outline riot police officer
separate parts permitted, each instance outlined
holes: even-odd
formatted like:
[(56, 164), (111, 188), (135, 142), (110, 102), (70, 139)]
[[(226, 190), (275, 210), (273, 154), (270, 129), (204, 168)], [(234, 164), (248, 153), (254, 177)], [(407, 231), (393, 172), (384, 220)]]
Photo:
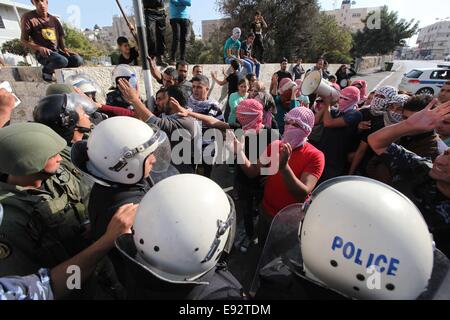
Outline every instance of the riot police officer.
[[(293, 208), (298, 214), (297, 224), (290, 219), (292, 208), (280, 214), (280, 220), (274, 222), (260, 262), (260, 269), (257, 275), (261, 285), (259, 289), (255, 280), (252, 293), (257, 292), (256, 299), (373, 299), (380, 300), (450, 299), (450, 283), (447, 275), (450, 269), (450, 262), (446, 256), (434, 247), (433, 239), (422, 215), (415, 205), (405, 196), (394, 189), (377, 181), (361, 177), (340, 177), (325, 182), (314, 191), (309, 201), (301, 208)], [(361, 197), (360, 194), (370, 194), (370, 197)]]
[[(157, 299), (210, 300), (236, 300), (245, 298), (241, 285), (228, 270), (225, 263), (218, 263), (229, 239), (232, 235), (232, 228), (235, 217), (234, 202), (215, 182), (202, 176), (186, 174), (173, 176), (164, 180), (152, 188), (141, 202), (134, 226), (134, 235), (124, 235), (117, 240), (116, 246), (126, 261), (127, 278), (125, 285), (131, 299)], [(190, 193), (188, 189), (196, 191)]]

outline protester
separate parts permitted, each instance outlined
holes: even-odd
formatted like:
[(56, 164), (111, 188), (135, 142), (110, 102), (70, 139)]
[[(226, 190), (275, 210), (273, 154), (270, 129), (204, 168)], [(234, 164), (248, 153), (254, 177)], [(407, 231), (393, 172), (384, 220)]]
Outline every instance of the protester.
[(322, 58), (319, 58), (316, 63), (316, 65), (307, 71), (306, 74), (307, 75), (311, 72), (316, 71), (320, 71), (320, 72), (323, 77), (323, 70), (325, 62), (326, 61)]
[(249, 73), (251, 74), (247, 74), (245, 78), (246, 78), (248, 82), (249, 92), (251, 91), (254, 85), (258, 80), (255, 74), (253, 73)]
[(394, 177), (394, 187), (410, 198), (420, 210), (432, 233), (438, 249), (448, 256), (450, 255), (449, 225), (450, 221), (450, 150), (439, 156), (433, 163), (428, 159), (420, 157), (395, 143), (402, 137), (416, 135), (433, 131), (445, 121), (450, 121), (450, 103), (448, 102), (436, 108), (437, 100), (433, 100), (425, 109), (413, 115), (406, 120), (378, 131), (369, 137), (369, 144), (376, 154), (380, 155), (388, 166)]
[[(239, 76), (238, 73), (239, 67), (239, 63), (235, 60), (234, 59), (231, 63), (231, 73), (223, 80), (222, 81), (217, 78), (217, 73), (215, 72), (211, 72), (211, 76), (212, 78), (218, 85), (223, 86), (227, 84), (228, 86), (228, 100), (232, 94), (238, 91)], [(227, 106), (225, 112), (225, 118), (227, 121), (231, 110), (230, 109), (229, 103), (227, 101)]]
[(303, 77), (306, 72), (303, 66), (302, 65), (303, 61), (302, 58), (297, 58), (296, 61), (296, 63), (293, 68), (294, 81), (298, 80), (302, 80)]
[(263, 185), (262, 181), (264, 177), (261, 174), (259, 165), (258, 165), (260, 157), (269, 145), (279, 137), (278, 133), (263, 126), (263, 106), (259, 101), (252, 99), (248, 99), (241, 102), (237, 108), (237, 118), (245, 134), (243, 138), (242, 143), (235, 140), (236, 146), (234, 150), (239, 160), (241, 156), (243, 164), (237, 166), (235, 185), (235, 189), (239, 198), (237, 205), (237, 213), (244, 218), (244, 223), (246, 235), (239, 244), (240, 251), (246, 253), (252, 244), (258, 244), (258, 239), (254, 230), (254, 222), (255, 212), (254, 203), (261, 203), (263, 192)]
[(138, 49), (137, 51), (135, 47), (130, 47), (129, 40), (125, 37), (119, 37), (117, 40), (118, 50), (119, 48), (120, 53), (118, 61), (118, 64), (125, 64), (133, 66), (138, 66), (139, 64), (139, 54)]
[(260, 11), (256, 11), (254, 20), (252, 24), (251, 25), (251, 31), (254, 35), (255, 33), (255, 38), (254, 49), (256, 53), (255, 55), (259, 62), (263, 64), (264, 64), (264, 53), (265, 49), (264, 44), (264, 34), (263, 36), (264, 29), (265, 29), (269, 28), (265, 20)]
[(349, 86), (351, 85), (351, 78), (356, 75), (356, 71), (353, 70), (348, 68), (347, 65), (341, 65), (341, 66), (335, 74), (337, 78), (337, 82), (342, 89), (344, 89)]
[(362, 107), (366, 102), (368, 98), (367, 93), (367, 82), (364, 80), (355, 80), (357, 81), (353, 81), (351, 85), (359, 89), (360, 91), (360, 102), (358, 103), (359, 107)]
[(180, 60), (185, 62), (186, 58), (186, 46), (190, 31), (189, 8), (191, 5), (191, 0), (170, 0), (169, 4), (170, 6), (170, 22), (172, 30), (173, 38), (172, 42), (171, 59), (171, 64), (175, 64), (177, 60), (176, 55), (178, 47), (179, 45), (180, 51)]
[(331, 75), (331, 74), (328, 70), (329, 65), (328, 60), (327, 62), (325, 59), (324, 64), (322, 71), (323, 78), (326, 80), (330, 80), (329, 79)]
[(241, 45), (240, 54), (240, 56), (244, 63), (244, 67), (245, 67), (247, 71), (247, 75), (255, 73), (256, 74), (256, 78), (259, 79), (260, 73), (260, 65), (259, 61), (255, 58), (254, 58), (252, 54), (254, 39), (255, 41), (255, 34), (251, 33), (247, 36), (245, 43), (244, 41)]
[(263, 123), (266, 128), (272, 129), (277, 129), (278, 127), (274, 117), (277, 112), (277, 108), (274, 99), (272, 95), (266, 92), (266, 89), (263, 81), (256, 81), (254, 85), (249, 90), (249, 99), (255, 99), (260, 102), (263, 106), (264, 113), (263, 116)]
[[(286, 131), (282, 140), (273, 142), (273, 145), (269, 146), (262, 157), (264, 163), (269, 163), (268, 159), (272, 159), (271, 165), (279, 164), (279, 169), (275, 175), (270, 175), (266, 183), (260, 216), (259, 237), (260, 243), (264, 244), (272, 221), (279, 211), (291, 204), (304, 202), (315, 187), (321, 176), (324, 169), (325, 162), (323, 153), (308, 143), (308, 137), (311, 132), (314, 125), (314, 114), (307, 108), (300, 107), (292, 110), (286, 115), (285, 122)], [(260, 161), (254, 166), (242, 152), (242, 147), (238, 146), (241, 156), (244, 160), (244, 163), (241, 167), (248, 177), (252, 177), (257, 176), (261, 171), (262, 165)], [(272, 153), (279, 151), (279, 161), (276, 160), (277, 156)]]
[[(292, 74), (288, 71), (287, 70), (288, 64), (288, 60), (285, 58), (283, 58), (280, 64), (281, 68), (280, 70), (276, 72), (277, 77), (278, 81), (277, 85), (277, 89), (279, 89), (281, 80), (286, 79), (284, 78), (292, 80)], [(275, 89), (271, 87), (271, 92)]]
[[(297, 98), (298, 93), (299, 95), (297, 84), (289, 78), (285, 78), (281, 80), (280, 84), (279, 95), (276, 90), (278, 79), (276, 73), (272, 78), (271, 91), (277, 109), (275, 117), (278, 127), (280, 131), (280, 135), (284, 133), (285, 116), (289, 111), (293, 109), (301, 106), (301, 102)], [(303, 96), (304, 99), (308, 98)]]
[(332, 178), (344, 175), (349, 171), (349, 165), (348, 158), (350, 153), (356, 151), (359, 141), (357, 133), (358, 126), (362, 119), (361, 113), (357, 111), (357, 104), (360, 99), (360, 91), (355, 87), (346, 87), (342, 92), (338, 103), (337, 108), (332, 108), (330, 99), (323, 99), (324, 106), (319, 114), (323, 115), (323, 132), (318, 142), (315, 142), (314, 145), (325, 154), (326, 163), (323, 175), (321, 181), (326, 181)]
[(165, 61), (164, 57), (166, 49), (165, 35), (166, 27), (166, 16), (165, 5), (164, 0), (143, 0), (145, 20), (146, 32), (147, 36), (148, 52), (151, 59), (156, 59), (157, 64), (162, 67), (167, 67), (168, 65)]
[(199, 75), (202, 75), (203, 73), (203, 67), (200, 65), (195, 65), (193, 68), (192, 74), (194, 78), (195, 77)]
[(226, 40), (224, 47), (224, 62), (227, 64), (231, 64), (231, 62), (237, 60), (240, 64), (241, 62), (240, 55), (241, 43), (239, 40), (241, 36), (242, 32), (241, 29), (237, 27), (233, 29), (231, 37)]
[(66, 48), (64, 39), (65, 35), (62, 25), (56, 17), (48, 13), (48, 0), (31, 0), (32, 4), (36, 7), (36, 10), (31, 11), (23, 15), (21, 21), (21, 41), (24, 46), (30, 49), (36, 54), (36, 58), (43, 67), (43, 79), (48, 82), (53, 81), (53, 74), (56, 69), (67, 68), (75, 68), (83, 65), (83, 59), (76, 53)]
[(247, 98), (248, 90), (248, 83), (246, 79), (243, 79), (238, 82), (238, 92), (236, 92), (230, 95), (229, 102), (230, 110), (230, 114), (227, 122), (233, 127), (237, 127), (238, 125), (236, 115), (236, 111), (238, 106), (241, 102)]

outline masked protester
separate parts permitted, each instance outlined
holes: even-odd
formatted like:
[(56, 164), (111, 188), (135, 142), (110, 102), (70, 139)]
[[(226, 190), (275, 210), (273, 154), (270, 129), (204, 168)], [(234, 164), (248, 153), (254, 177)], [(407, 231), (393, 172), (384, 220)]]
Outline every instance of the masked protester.
[(362, 107), (365, 103), (368, 98), (367, 93), (367, 82), (364, 80), (355, 80), (357, 81), (353, 81), (351, 85), (359, 89), (360, 91), (360, 102), (358, 103), (359, 107)]
[(318, 141), (313, 144), (325, 154), (326, 164), (324, 172), (322, 176), (323, 181), (346, 174), (349, 169), (348, 156), (357, 149), (359, 142), (359, 138), (357, 134), (358, 130), (358, 126), (362, 119), (362, 114), (356, 109), (360, 100), (360, 91), (355, 87), (350, 86), (341, 91), (341, 95), (336, 107), (330, 107), (330, 101), (324, 101), (324, 106), (317, 117), (323, 114), (323, 131)]

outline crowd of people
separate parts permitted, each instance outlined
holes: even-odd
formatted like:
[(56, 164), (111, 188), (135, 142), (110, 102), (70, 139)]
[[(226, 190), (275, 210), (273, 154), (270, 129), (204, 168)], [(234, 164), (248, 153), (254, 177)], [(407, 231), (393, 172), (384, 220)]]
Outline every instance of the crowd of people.
[[(56, 298), (103, 299), (247, 299), (244, 289), (227, 268), (228, 257), (236, 250), (246, 253), (253, 248), (264, 247), (274, 220), (286, 207), (304, 203), (305, 222), (296, 238), (300, 238), (306, 277), (314, 283), (350, 298), (416, 298), (427, 289), (433, 265), (433, 240), (445, 260), (450, 251), (450, 81), (444, 85), (437, 98), (414, 95), (386, 85), (369, 93), (365, 80), (352, 80), (356, 73), (343, 65), (334, 77), (327, 72), (328, 64), (322, 57), (306, 72), (299, 57), (290, 73), (287, 59), (282, 58), (280, 71), (272, 75), (269, 89), (252, 70), (259, 64), (253, 56), (252, 43), (256, 41), (260, 61), (264, 50), (262, 31), (268, 26), (259, 11), (244, 46), (239, 41), (242, 32), (237, 27), (224, 47), (224, 60), (231, 65), (221, 81), (215, 72), (210, 76), (217, 85), (228, 85), (228, 100), (223, 104), (209, 97), (213, 84), (199, 64), (192, 68), (193, 79), (188, 79), (189, 65), (183, 58), (185, 42), (181, 41), (181, 62), (161, 70), (153, 58), (151, 72), (162, 87), (147, 101), (141, 100), (136, 71), (126, 63), (134, 64), (136, 55), (124, 56), (123, 64), (116, 67), (112, 75), (113, 86), (105, 96), (106, 104), (99, 103), (102, 92), (88, 75), (76, 75), (62, 84), (52, 84), (34, 110), (32, 123), (10, 123), (15, 101), (9, 92), (0, 88), (0, 299), (52, 299)], [(46, 72), (66, 66), (74, 55), (64, 48), (63, 34), (57, 26), (50, 39), (40, 39), (45, 33), (35, 31), (36, 25), (43, 23), (41, 13), (46, 11), (47, 0), (32, 0), (37, 9), (26, 16), (23, 34), (32, 38)], [(373, 254), (366, 266), (377, 265), (390, 281), (384, 291), (369, 292), (352, 283), (363, 280), (366, 268), (360, 260), (367, 250)], [(339, 97), (302, 94), (302, 79), (313, 72), (319, 72), (339, 93)], [(185, 9), (191, 1), (171, 1), (177, 14), (170, 24), (184, 36), (187, 27)], [(234, 192), (228, 196), (211, 178), (220, 165), (234, 180)], [(282, 298), (288, 286), (277, 275), (268, 288), (261, 285), (260, 297)], [(66, 285), (72, 274), (66, 270), (75, 265), (80, 271), (80, 286), (75, 291)], [(146, 7), (147, 18), (160, 31), (163, 12)], [(156, 46), (153, 57), (160, 58), (164, 40), (158, 37), (151, 44)], [(242, 237), (236, 235), (237, 221), (243, 221), (245, 233)], [(343, 259), (328, 251), (327, 241), (334, 252), (343, 248)], [(289, 299), (310, 298), (303, 286), (303, 295), (290, 295)], [(130, 50), (126, 39), (119, 39), (119, 47)], [(51, 41), (55, 46), (52, 52), (44, 50)], [(355, 258), (356, 245), (361, 246)], [(324, 222), (321, 215), (332, 219)], [(64, 58), (64, 65), (55, 62)]]

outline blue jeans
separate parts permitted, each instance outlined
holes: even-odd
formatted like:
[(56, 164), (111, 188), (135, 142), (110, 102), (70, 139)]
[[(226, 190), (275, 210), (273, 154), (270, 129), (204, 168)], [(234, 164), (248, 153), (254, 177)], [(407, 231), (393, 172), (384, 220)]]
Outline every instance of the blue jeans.
[[(246, 74), (253, 73), (253, 62), (249, 60), (246, 60), (242, 59), (244, 66), (244, 67), (246, 70)], [(236, 60), (235, 58), (226, 58), (225, 61), (226, 64), (231, 64), (231, 61)]]
[(248, 73), (253, 73), (253, 70), (255, 70), (254, 72), (256, 76), (257, 79), (259, 79), (260, 73), (260, 64), (258, 63), (256, 63), (252, 60), (248, 58), (243, 58), (244, 64), (247, 63), (250, 65), (251, 71), (252, 72), (249, 72), (249, 69), (245, 66), (247, 70)]
[(84, 61), (79, 55), (75, 54), (69, 56), (56, 52), (52, 52), (49, 57), (44, 57), (39, 54), (36, 55), (38, 62), (43, 65), (43, 73), (48, 75), (52, 75), (56, 69), (66, 68), (74, 68), (78, 67), (82, 65)]

